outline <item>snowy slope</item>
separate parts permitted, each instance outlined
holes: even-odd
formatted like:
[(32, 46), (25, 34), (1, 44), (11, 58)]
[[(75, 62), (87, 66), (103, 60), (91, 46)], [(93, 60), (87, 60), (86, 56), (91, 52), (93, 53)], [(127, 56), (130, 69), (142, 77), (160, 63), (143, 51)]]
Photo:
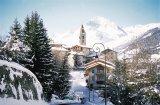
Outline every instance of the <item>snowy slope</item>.
[[(142, 36), (144, 33), (151, 29), (158, 27), (160, 27), (160, 23), (153, 23), (145, 25), (138, 25), (134, 26), (126, 27), (123, 28), (117, 25), (113, 22), (103, 17), (98, 16), (91, 19), (87, 22), (83, 24), (84, 28), (86, 32), (87, 44), (87, 46), (92, 47), (94, 43), (100, 42), (101, 43), (105, 44), (105, 47), (108, 48), (112, 48), (115, 50), (122, 50), (121, 48), (127, 47), (130, 43), (138, 37)], [(81, 25), (75, 29), (70, 30), (64, 33), (58, 33), (53, 37), (52, 37), (55, 42), (71, 45), (79, 44), (79, 38)]]
[(129, 27), (123, 28), (127, 34), (127, 36), (123, 37), (118, 40), (113, 42), (113, 43), (111, 41), (111, 44), (115, 44), (119, 45), (115, 48), (118, 52), (123, 53), (125, 51), (134, 49), (135, 48), (130, 48), (133, 43), (141, 42), (142, 43), (138, 45), (145, 47), (149, 46), (148, 47), (148, 48), (150, 47), (154, 47), (155, 45), (155, 49), (159, 41), (157, 40), (159, 40), (159, 36), (154, 34), (159, 34), (158, 30), (160, 27), (160, 23), (150, 23), (152, 24), (142, 25), (131, 26)]
[[(125, 31), (120, 27), (115, 24), (115, 23), (108, 20), (102, 17), (98, 16), (93, 18), (89, 21), (87, 23), (83, 24), (84, 26), (84, 28), (86, 32), (87, 44), (88, 46), (92, 46), (95, 42), (107, 43), (120, 38), (127, 35)], [(81, 27), (76, 28), (78, 29), (68, 31), (64, 33), (61, 34), (57, 33), (53, 39), (57, 42), (63, 43), (68, 45), (72, 45), (80, 43), (79, 42), (80, 29)]]
[(152, 24), (143, 25), (139, 25), (131, 26), (123, 28), (127, 34), (131, 35), (136, 37), (137, 35), (137, 37), (142, 35), (149, 30), (157, 27), (160, 27), (160, 23), (150, 23)]
[[(0, 97), (5, 98), (11, 97), (15, 99), (26, 100), (42, 100), (41, 96), (42, 94), (42, 87), (40, 83), (36, 77), (32, 72), (18, 64), (13, 62), (9, 62), (4, 60), (0, 60), (0, 74), (1, 78), (0, 83), (0, 89), (2, 96), (0, 96)], [(9, 93), (7, 92), (4, 91), (9, 91)]]
[(160, 27), (158, 28), (159, 27), (155, 28), (154, 28), (147, 31), (146, 32), (130, 42), (127, 47), (124, 51), (130, 52), (131, 51), (134, 49), (142, 48), (149, 52), (149, 53), (154, 54), (159, 54), (160, 52)]

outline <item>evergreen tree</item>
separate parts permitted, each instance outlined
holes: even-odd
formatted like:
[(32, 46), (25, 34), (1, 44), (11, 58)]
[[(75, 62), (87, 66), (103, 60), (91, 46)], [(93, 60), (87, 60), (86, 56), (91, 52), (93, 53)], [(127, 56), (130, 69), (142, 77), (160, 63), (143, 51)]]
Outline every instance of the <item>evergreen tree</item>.
[(40, 17), (36, 11), (34, 14), (33, 12), (30, 19), (27, 15), (27, 17), (25, 21), (24, 34), (24, 41), (27, 45), (30, 48), (33, 62), (33, 69), (30, 70), (36, 75), (38, 79), (41, 83), (43, 87), (43, 91), (46, 101), (49, 101), (51, 98), (53, 91), (53, 78), (55, 78), (56, 74), (54, 71), (55, 71), (54, 64), (53, 66), (53, 61), (51, 52), (51, 48), (49, 44), (49, 40), (47, 37), (47, 33), (45, 28), (44, 27), (42, 19), (40, 19)]
[(77, 54), (75, 54), (74, 57), (74, 67), (76, 67), (76, 68), (82, 65), (80, 61), (79, 55)]
[(70, 73), (69, 75), (70, 70), (68, 64), (68, 57), (67, 52), (62, 60), (60, 68), (59, 67), (58, 77), (56, 81), (57, 84), (60, 84), (56, 86), (55, 89), (54, 94), (58, 95), (61, 99), (62, 98), (66, 95), (67, 95), (70, 89), (70, 83), (69, 78), (70, 80)]
[(3, 43), (3, 42), (0, 38), (0, 59), (4, 59), (4, 55), (2, 51)]
[(131, 87), (128, 86), (127, 81), (126, 68), (126, 64), (125, 59), (123, 62), (117, 61), (115, 63), (116, 68), (115, 69), (113, 72), (114, 75), (113, 80), (111, 80), (108, 84), (108, 88), (109, 88), (107, 92), (108, 94), (108, 98), (110, 98), (111, 102), (115, 104), (116, 105), (132, 105), (133, 103), (133, 98), (131, 98), (131, 95), (133, 91)]
[(23, 35), (23, 42), (30, 47), (31, 47), (31, 44), (29, 43), (32, 43), (32, 37), (30, 36), (31, 24), (29, 16), (27, 16), (24, 22)]
[(1, 55), (2, 53), (4, 57), (2, 58), (9, 61), (13, 61), (18, 63), (22, 65), (23, 66), (24, 66), (28, 63), (30, 62), (28, 58), (27, 57), (28, 51), (28, 47), (23, 44), (22, 39), (22, 31), (21, 26), (17, 19), (15, 19), (13, 24), (10, 29), (10, 33), (9, 31), (10, 36), (9, 36), (8, 40), (1, 49), (2, 50)]
[(17, 17), (14, 21), (13, 26), (11, 26), (10, 31), (11, 32), (9, 32), (11, 36), (14, 36), (12, 38), (15, 40), (19, 39), (19, 41), (22, 37), (22, 29), (20, 28), (22, 28), (20, 24), (17, 19)]

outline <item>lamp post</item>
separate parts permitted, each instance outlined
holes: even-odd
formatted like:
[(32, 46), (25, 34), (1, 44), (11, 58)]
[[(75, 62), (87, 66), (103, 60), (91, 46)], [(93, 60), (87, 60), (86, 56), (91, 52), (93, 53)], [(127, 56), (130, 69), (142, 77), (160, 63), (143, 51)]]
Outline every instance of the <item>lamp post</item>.
[(90, 74), (89, 72), (89, 77), (88, 81), (89, 85), (89, 103), (90, 101)]
[[(106, 69), (106, 50), (104, 44), (100, 43), (95, 43), (92, 48), (94, 52), (95, 51), (97, 53), (100, 52), (100, 48), (101, 50), (100, 46), (102, 46), (103, 47), (105, 52), (104, 51), (105, 55), (105, 69), (104, 67), (105, 75), (105, 80), (104, 85), (105, 83), (105, 90), (104, 94), (106, 95), (104, 95), (105, 101), (105, 105), (107, 105), (107, 99), (106, 101), (107, 96), (106, 87), (107, 89), (106, 84), (107, 79), (106, 76), (106, 72), (107, 74)], [(96, 53), (96, 58), (98, 57)], [(95, 48), (97, 49), (94, 49)]]

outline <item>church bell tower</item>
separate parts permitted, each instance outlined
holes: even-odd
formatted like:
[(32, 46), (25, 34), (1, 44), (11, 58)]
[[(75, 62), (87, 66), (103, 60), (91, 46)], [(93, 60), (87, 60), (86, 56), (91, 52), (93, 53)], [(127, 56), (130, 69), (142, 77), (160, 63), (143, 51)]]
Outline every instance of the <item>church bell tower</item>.
[(86, 33), (82, 24), (80, 31), (79, 41), (80, 45), (86, 45)]

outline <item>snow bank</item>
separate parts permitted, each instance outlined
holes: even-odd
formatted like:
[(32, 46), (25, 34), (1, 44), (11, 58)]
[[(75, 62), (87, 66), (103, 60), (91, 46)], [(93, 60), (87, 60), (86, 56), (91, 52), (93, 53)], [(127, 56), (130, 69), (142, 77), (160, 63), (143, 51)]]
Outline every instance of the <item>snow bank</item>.
[[(41, 100), (42, 92), (42, 87), (40, 83), (36, 77), (31, 71), (16, 63), (12, 62), (4, 61), (5, 60), (0, 60), (0, 75), (2, 79), (0, 79), (0, 91), (2, 95), (0, 97), (5, 98), (11, 97), (16, 99), (27, 100)], [(7, 91), (9, 92), (6, 92)]]
[(57, 99), (58, 100), (53, 100), (51, 103), (51, 105), (66, 104), (80, 104), (82, 102), (79, 100), (71, 100), (67, 99), (63, 100)]
[(151, 59), (155, 60), (160, 59), (160, 54), (153, 54), (151, 57)]
[(13, 68), (15, 68), (16, 69), (27, 73), (31, 76), (35, 78), (38, 83), (38, 80), (34, 74), (29, 70), (18, 64), (19, 63), (4, 61), (6, 60), (0, 60), (0, 66), (4, 66), (3, 65)]
[(0, 98), (0, 105), (49, 105), (49, 104), (43, 101), (27, 100), (29, 101), (22, 100), (18, 100), (10, 98)]
[[(100, 104), (96, 103), (87, 102), (86, 104), (89, 105), (105, 105), (105, 103), (98, 103)], [(108, 101), (107, 104), (108, 105), (115, 105), (113, 104), (112, 103)]]

